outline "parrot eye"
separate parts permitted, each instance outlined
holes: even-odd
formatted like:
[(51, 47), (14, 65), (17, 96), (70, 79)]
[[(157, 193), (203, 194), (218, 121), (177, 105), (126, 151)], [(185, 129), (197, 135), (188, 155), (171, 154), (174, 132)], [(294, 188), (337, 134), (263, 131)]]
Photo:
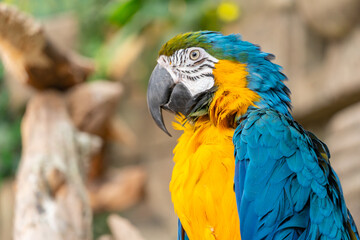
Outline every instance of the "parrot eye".
[(198, 50), (192, 50), (189, 55), (189, 56), (191, 60), (195, 60), (199, 59), (200, 55), (200, 51)]

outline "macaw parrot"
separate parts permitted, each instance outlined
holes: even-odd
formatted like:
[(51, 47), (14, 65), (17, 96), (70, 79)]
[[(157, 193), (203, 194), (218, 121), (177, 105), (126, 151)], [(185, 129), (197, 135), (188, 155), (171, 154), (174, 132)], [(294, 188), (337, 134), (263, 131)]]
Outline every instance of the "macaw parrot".
[(238, 34), (224, 35), (218, 32), (201, 31), (181, 34), (168, 41), (160, 50), (157, 64), (150, 77), (147, 95), (148, 107), (153, 119), (160, 128), (170, 135), (165, 126), (162, 115), (162, 109), (175, 113), (177, 117), (175, 128), (183, 131), (174, 150), (174, 165), (171, 182), (169, 187), (175, 211), (179, 219), (178, 240), (196, 240), (313, 239), (343, 239), (359, 240), (359, 235), (352, 217), (346, 206), (339, 178), (329, 163), (330, 153), (325, 144), (295, 121), (291, 114), (290, 92), (284, 83), (286, 79), (280, 66), (270, 62), (275, 56), (261, 51), (258, 46), (243, 40)]

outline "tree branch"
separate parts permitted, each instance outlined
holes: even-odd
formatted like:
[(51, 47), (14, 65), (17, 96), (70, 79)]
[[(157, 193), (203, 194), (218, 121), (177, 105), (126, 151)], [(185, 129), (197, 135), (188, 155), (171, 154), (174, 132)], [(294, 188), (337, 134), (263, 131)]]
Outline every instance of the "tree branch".
[(17, 187), (15, 204), (14, 240), (36, 239), (53, 240), (86, 240), (91, 239), (91, 211), (85, 187), (83, 181), (85, 173), (86, 162), (94, 151), (98, 150), (100, 143), (99, 138), (85, 133), (78, 132), (73, 125), (67, 111), (62, 95), (51, 90), (37, 95), (30, 101), (22, 124), (23, 142), (23, 153), (17, 177)]

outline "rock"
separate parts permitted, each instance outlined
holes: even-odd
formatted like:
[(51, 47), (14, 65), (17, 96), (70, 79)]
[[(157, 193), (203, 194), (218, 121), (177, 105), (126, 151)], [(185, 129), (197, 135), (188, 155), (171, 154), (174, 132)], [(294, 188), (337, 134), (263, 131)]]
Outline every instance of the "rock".
[(293, 93), (293, 98), (295, 118), (300, 122), (306, 125), (311, 122), (322, 121), (326, 121), (338, 111), (350, 105), (360, 101), (360, 51), (354, 51), (360, 44), (360, 27), (357, 27), (348, 37), (339, 41), (332, 43), (328, 46), (324, 62), (308, 75), (294, 79), (292, 84), (294, 84), (292, 89)]
[(327, 135), (325, 139), (331, 152), (331, 162), (333, 167), (337, 173), (341, 182), (347, 205), (353, 215), (355, 222), (360, 222), (360, 207), (359, 203), (360, 193), (360, 163), (359, 159), (360, 153), (360, 102), (359, 102), (335, 114), (326, 128)]
[(315, 1), (311, 0), (297, 0), (298, 9), (304, 18), (313, 29), (319, 34), (326, 38), (337, 38), (345, 36), (355, 25), (360, 16), (359, 12), (360, 10), (360, 1), (356, 0), (319, 0)]

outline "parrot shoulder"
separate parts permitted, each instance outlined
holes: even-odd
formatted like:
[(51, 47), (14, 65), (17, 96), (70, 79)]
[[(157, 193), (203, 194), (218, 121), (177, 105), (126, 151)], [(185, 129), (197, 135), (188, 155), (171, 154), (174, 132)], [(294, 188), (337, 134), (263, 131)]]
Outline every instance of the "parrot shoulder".
[(233, 137), (236, 164), (235, 173), (235, 188), (241, 227), (241, 232), (243, 239), (261, 239), (271, 236), (271, 239), (320, 239), (348, 239), (353, 239), (351, 235), (358, 237), (356, 228), (346, 207), (340, 183), (338, 178), (329, 161), (330, 155), (326, 145), (310, 132), (304, 130), (291, 116), (285, 115), (273, 109), (250, 109), (246, 115), (241, 119)]

